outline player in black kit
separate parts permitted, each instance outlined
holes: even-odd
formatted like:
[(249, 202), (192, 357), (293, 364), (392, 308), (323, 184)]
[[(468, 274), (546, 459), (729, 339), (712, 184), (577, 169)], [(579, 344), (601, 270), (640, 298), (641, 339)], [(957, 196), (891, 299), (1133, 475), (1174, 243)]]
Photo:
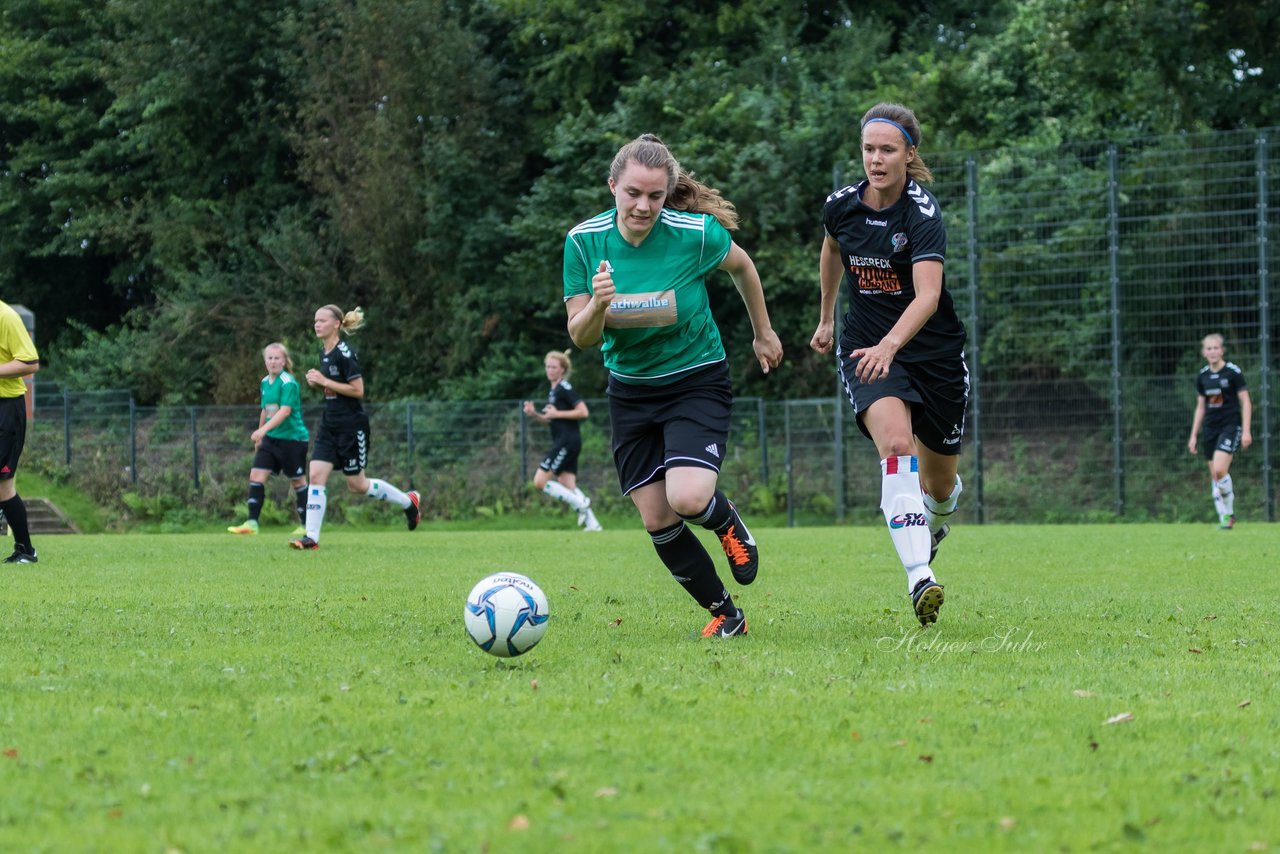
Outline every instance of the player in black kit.
[[(957, 472), (968, 394), (968, 372), (962, 355), (966, 334), (944, 282), (946, 236), (937, 199), (922, 185), (933, 178), (917, 151), (922, 135), (914, 113), (902, 105), (881, 103), (868, 110), (861, 120), (861, 152), (866, 179), (830, 194), (824, 208), (825, 236), (820, 256), (821, 312), (810, 346), (823, 354), (836, 350), (838, 369), (861, 431), (874, 441), (881, 460), (882, 483), (881, 506), (894, 546), (907, 573), (907, 586), (917, 618), (924, 627), (935, 621), (945, 596), (930, 567), (962, 488)], [(849, 304), (838, 342), (834, 334), (836, 300), (841, 280), (848, 283)]]
[(603, 531), (591, 508), (591, 501), (577, 486), (577, 464), (581, 446), (580, 422), (590, 416), (587, 405), (570, 383), (568, 377), (572, 367), (568, 353), (563, 351), (549, 351), (544, 358), (544, 367), (550, 386), (546, 404), (540, 412), (531, 401), (523, 401), (523, 411), (526, 416), (549, 426), (552, 446), (541, 462), (534, 478), (535, 487), (552, 497), (573, 507), (578, 513), (578, 525), (586, 531)]
[(350, 491), (393, 503), (403, 508), (411, 532), (420, 522), (419, 495), (415, 490), (406, 493), (383, 481), (366, 477), (365, 472), (370, 436), (369, 420), (363, 406), (364, 384), (356, 353), (340, 336), (343, 331), (352, 332), (363, 326), (363, 313), (360, 307), (345, 313), (335, 305), (325, 305), (314, 313), (314, 332), (322, 342), (320, 369), (312, 368), (306, 374), (307, 384), (324, 389), (325, 405), (320, 426), (315, 436), (310, 466), (305, 536), (289, 542), (291, 547), (300, 550), (317, 550), (327, 502), (327, 479), (335, 466), (340, 466)]
[(1224, 337), (1214, 332), (1202, 340), (1202, 354), (1208, 364), (1197, 374), (1197, 401), (1188, 446), (1190, 453), (1196, 453), (1201, 427), (1204, 433), (1204, 456), (1208, 462), (1213, 498), (1221, 529), (1230, 530), (1235, 526), (1233, 485), (1229, 472), (1235, 451), (1252, 445), (1251, 426), (1252, 407), (1244, 376), (1240, 368), (1224, 359)]

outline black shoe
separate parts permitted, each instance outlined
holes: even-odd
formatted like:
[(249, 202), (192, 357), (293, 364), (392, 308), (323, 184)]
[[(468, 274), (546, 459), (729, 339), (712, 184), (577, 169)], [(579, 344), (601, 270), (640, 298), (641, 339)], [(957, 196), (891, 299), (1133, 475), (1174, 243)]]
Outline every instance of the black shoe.
[(930, 557), (930, 565), (932, 566), (937, 554), (940, 542), (949, 534), (949, 524), (944, 523), (938, 531), (932, 535), (932, 539)]
[(916, 615), (922, 626), (926, 627), (930, 624), (936, 622), (938, 611), (944, 602), (943, 586), (931, 578), (926, 578), (918, 582), (911, 593), (911, 597)]
[(749, 585), (755, 580), (759, 565), (758, 549), (754, 540), (743, 523), (732, 502), (729, 501), (732, 517), (728, 526), (719, 538), (728, 560), (734, 579), (741, 585)]
[(418, 526), (421, 519), (420, 506), (420, 494), (416, 491), (411, 491), (407, 493), (411, 505), (403, 509), (405, 514), (409, 531), (415, 530)]
[(37, 554), (34, 548), (15, 543), (14, 551), (9, 557), (4, 559), (2, 563), (11, 564), (34, 564), (38, 563), (38, 559)]
[(308, 537), (304, 536), (290, 541), (289, 546), (294, 549), (299, 550), (318, 550), (319, 546), (317, 542)]
[(702, 637), (720, 637), (725, 638), (747, 634), (747, 622), (743, 611), (739, 607), (733, 616), (718, 615), (713, 618), (702, 631)]

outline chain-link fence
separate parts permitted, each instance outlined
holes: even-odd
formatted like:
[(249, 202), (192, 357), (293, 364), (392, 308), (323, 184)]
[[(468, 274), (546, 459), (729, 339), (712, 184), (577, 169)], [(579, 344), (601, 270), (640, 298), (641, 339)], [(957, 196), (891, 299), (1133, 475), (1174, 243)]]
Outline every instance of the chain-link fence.
[[(932, 154), (929, 158), (948, 231), (947, 285), (970, 332), (967, 351), (972, 387), (961, 473), (967, 487), (959, 513), (972, 522), (1212, 519), (1206, 464), (1187, 450), (1201, 337), (1211, 331), (1226, 335), (1228, 359), (1243, 368), (1254, 404), (1253, 447), (1236, 455), (1232, 470), (1239, 516), (1246, 520), (1274, 519), (1273, 346), (1278, 324), (1268, 305), (1280, 221), (1280, 158), (1273, 131), (1240, 131), (1033, 150)], [(101, 494), (127, 493), (135, 503), (174, 499), (231, 505), (242, 500), (258, 409), (251, 407), (138, 408), (125, 393), (62, 393), (46, 383), (37, 385), (37, 417), (28, 446)], [(370, 474), (422, 489), (429, 513), (443, 518), (502, 512), (543, 499), (526, 489), (547, 442), (546, 430), (522, 418), (518, 401), (412, 402), (370, 405), (373, 439)], [(880, 472), (874, 449), (859, 433), (846, 402), (834, 397), (791, 401), (738, 400), (724, 482), (730, 495), (759, 514), (783, 514), (794, 523), (876, 520)], [(620, 506), (610, 455), (605, 402), (596, 399), (586, 426), (580, 480), (599, 504)], [(836, 167), (837, 184), (862, 174), (856, 163)]]

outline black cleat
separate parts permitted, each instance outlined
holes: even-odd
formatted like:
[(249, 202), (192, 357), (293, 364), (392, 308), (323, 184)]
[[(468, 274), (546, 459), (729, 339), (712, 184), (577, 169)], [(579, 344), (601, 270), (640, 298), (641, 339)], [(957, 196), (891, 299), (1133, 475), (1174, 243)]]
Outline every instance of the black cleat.
[(944, 602), (943, 586), (932, 578), (926, 578), (918, 582), (911, 593), (911, 597), (916, 615), (922, 626), (926, 627), (930, 624), (936, 622), (938, 611)]
[(733, 503), (729, 501), (733, 516), (724, 533), (718, 535), (735, 581), (741, 585), (749, 585), (755, 580), (759, 565), (758, 549), (753, 538), (739, 516)]
[(718, 637), (725, 638), (747, 634), (747, 622), (743, 611), (739, 607), (733, 616), (718, 615), (713, 618), (702, 631), (702, 637)]
[(319, 546), (317, 542), (305, 536), (288, 542), (290, 547), (297, 550), (318, 550)]
[(407, 493), (411, 505), (403, 509), (405, 514), (409, 531), (414, 531), (421, 521), (420, 504), (420, 494), (416, 491), (411, 491)]
[(3, 560), (3, 563), (10, 564), (34, 564), (38, 563), (38, 558), (34, 548), (15, 543), (14, 552), (8, 557)]

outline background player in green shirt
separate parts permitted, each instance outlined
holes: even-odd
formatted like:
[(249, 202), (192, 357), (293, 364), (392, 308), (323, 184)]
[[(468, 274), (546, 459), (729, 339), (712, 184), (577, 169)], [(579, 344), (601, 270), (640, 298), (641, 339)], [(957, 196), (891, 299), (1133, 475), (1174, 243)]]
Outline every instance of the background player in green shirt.
[[(286, 347), (280, 343), (271, 343), (262, 351), (267, 374), (260, 382), (261, 407), (258, 428), (250, 435), (256, 450), (251, 469), (248, 502), (248, 521), (227, 530), (236, 534), (258, 534), (259, 518), (265, 496), (265, 484), (272, 473), (282, 473), (289, 477), (301, 526), (305, 525), (307, 500), (306, 459), (309, 434), (303, 421), (300, 386), (292, 373), (293, 363)], [(306, 533), (301, 527), (295, 534)]]
[(739, 222), (733, 206), (716, 190), (692, 179), (658, 137), (647, 133), (624, 146), (613, 159), (608, 182), (616, 206), (573, 227), (564, 245), (564, 289), (570, 337), (579, 348), (600, 344), (609, 377), (608, 391), (615, 463), (623, 493), (631, 497), (663, 563), (678, 582), (712, 617), (702, 635), (724, 637), (746, 634), (748, 623), (717, 575), (712, 559), (686, 521), (716, 532), (736, 580), (743, 585), (753, 582), (759, 565), (757, 546), (731, 501), (717, 487), (719, 469), (725, 456), (733, 397), (725, 352), (708, 301), (707, 282), (718, 269), (729, 273), (747, 309), (753, 329), (755, 356), (765, 374), (781, 362), (782, 346), (770, 323), (759, 275), (748, 254), (727, 233)]
[(25, 377), (35, 373), (39, 368), (39, 356), (19, 315), (6, 303), (0, 301), (0, 505), (14, 537), (14, 552), (2, 562), (14, 564), (33, 564), (38, 562), (36, 551), (31, 542), (25, 503), (17, 493), (15, 479), (19, 461), (25, 442), (27, 418)]

